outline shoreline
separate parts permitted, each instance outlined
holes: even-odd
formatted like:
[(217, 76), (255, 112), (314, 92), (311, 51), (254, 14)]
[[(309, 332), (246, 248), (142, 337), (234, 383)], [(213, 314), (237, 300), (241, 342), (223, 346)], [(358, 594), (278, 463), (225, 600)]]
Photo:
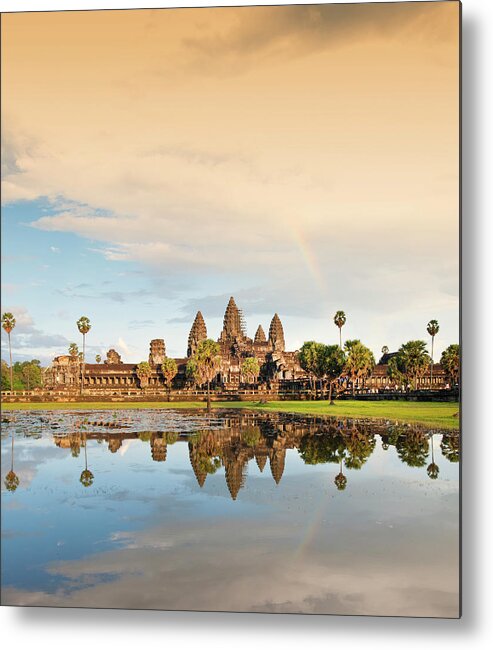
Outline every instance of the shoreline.
[[(360, 418), (366, 418), (378, 420), (387, 420), (419, 424), (432, 428), (436, 427), (451, 430), (459, 430), (459, 417), (455, 417), (460, 407), (458, 402), (426, 402), (386, 401), (382, 400), (373, 402), (368, 401), (344, 400), (331, 405), (324, 401), (273, 401), (262, 404), (257, 401), (219, 402), (211, 402), (212, 409), (243, 409), (317, 416)], [(2, 402), (2, 411), (75, 410), (85, 411), (96, 410), (120, 410), (149, 409), (206, 409), (206, 402), (167, 402), (77, 402)]]

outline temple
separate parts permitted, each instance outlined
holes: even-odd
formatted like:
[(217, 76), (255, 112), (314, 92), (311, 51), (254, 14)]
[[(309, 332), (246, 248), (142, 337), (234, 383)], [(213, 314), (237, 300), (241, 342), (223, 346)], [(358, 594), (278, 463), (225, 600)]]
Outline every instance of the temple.
[[(258, 325), (253, 339), (248, 336), (245, 319), (232, 296), (225, 309), (222, 329), (217, 340), (221, 356), (221, 366), (213, 383), (214, 395), (217, 399), (231, 398), (240, 399), (243, 392), (247, 398), (253, 391), (270, 398), (308, 394), (310, 390), (309, 377), (300, 365), (297, 351), (287, 351), (283, 326), (278, 313), (274, 314), (269, 325), (267, 339), (262, 323)], [(44, 374), (44, 389), (48, 391), (114, 397), (139, 398), (144, 391), (148, 397), (161, 397), (165, 389), (165, 380), (161, 371), (161, 365), (166, 356), (166, 347), (164, 339), (153, 339), (150, 343), (148, 360), (151, 375), (142, 375), (136, 363), (125, 363), (114, 349), (109, 349), (103, 364), (85, 364), (84, 373), (78, 356), (64, 355), (56, 357)], [(199, 310), (192, 324), (187, 341), (186, 356), (175, 359), (178, 371), (172, 382), (172, 392), (176, 399), (185, 400), (198, 395), (202, 389), (193, 384), (186, 371), (188, 361), (193, 356), (201, 342), (208, 336), (206, 323), (202, 314)], [(375, 367), (372, 375), (364, 380), (364, 387), (369, 390), (379, 391), (391, 388), (392, 384), (387, 372), (387, 364), (393, 353), (384, 355)], [(252, 356), (259, 361), (260, 372), (253, 385), (243, 375), (242, 368), (244, 360)], [(430, 377), (423, 378), (424, 388), (443, 388), (446, 384), (445, 374), (439, 365), (435, 363), (433, 371), (433, 385), (430, 387)]]
[[(263, 327), (259, 324), (254, 339), (247, 336), (244, 316), (231, 296), (225, 311), (222, 330), (218, 339), (222, 359), (221, 368), (215, 381), (215, 386), (226, 390), (237, 389), (245, 382), (242, 373), (242, 363), (245, 358), (254, 357), (258, 359), (261, 368), (259, 383), (271, 387), (281, 381), (302, 380), (306, 374), (299, 364), (296, 352), (286, 352), (283, 326), (277, 313), (273, 316), (269, 329), (269, 339), (266, 338)], [(121, 393), (144, 388), (149, 391), (163, 387), (164, 381), (160, 371), (160, 365), (166, 357), (166, 348), (164, 339), (153, 339), (150, 343), (148, 362), (151, 367), (151, 376), (145, 379), (145, 383), (138, 377), (137, 364), (123, 363), (119, 354), (113, 349), (109, 350), (103, 364), (85, 364), (84, 375), (84, 390), (91, 394), (93, 390)], [(55, 358), (45, 373), (44, 382), (47, 389), (75, 389), (80, 388), (82, 377), (79, 358), (75, 356), (63, 355)], [(187, 361), (194, 355), (200, 342), (207, 338), (207, 328), (202, 312), (198, 311), (191, 327), (188, 338), (186, 357), (175, 359), (178, 366), (178, 373), (173, 382), (173, 388), (184, 391), (191, 388), (186, 373)]]

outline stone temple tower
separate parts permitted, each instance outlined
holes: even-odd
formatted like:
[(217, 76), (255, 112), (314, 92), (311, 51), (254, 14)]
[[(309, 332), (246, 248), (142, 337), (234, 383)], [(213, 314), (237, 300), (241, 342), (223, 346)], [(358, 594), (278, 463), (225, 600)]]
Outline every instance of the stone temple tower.
[(279, 351), (283, 352), (285, 349), (285, 345), (284, 334), (282, 324), (277, 312), (272, 319), (269, 330), (269, 341), (274, 351)]
[(188, 341), (187, 353), (187, 357), (192, 356), (195, 352), (197, 348), (199, 343), (207, 338), (207, 330), (205, 322), (201, 312), (198, 311), (189, 334)]
[(245, 338), (244, 324), (241, 312), (238, 308), (233, 297), (231, 297), (228, 303), (224, 317), (223, 325), (223, 329), (221, 333), (220, 339), (224, 341), (240, 339), (241, 340)]
[(256, 332), (254, 340), (255, 343), (266, 343), (266, 336), (264, 331), (262, 327), (262, 325), (259, 325)]
[(157, 366), (163, 362), (166, 357), (166, 352), (165, 343), (163, 339), (155, 339), (150, 342), (149, 364)]

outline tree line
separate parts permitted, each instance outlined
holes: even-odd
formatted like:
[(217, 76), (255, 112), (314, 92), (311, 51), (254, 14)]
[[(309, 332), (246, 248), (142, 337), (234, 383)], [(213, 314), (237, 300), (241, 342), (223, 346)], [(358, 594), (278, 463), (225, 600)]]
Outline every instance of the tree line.
[[(346, 323), (346, 314), (342, 311), (337, 311), (333, 319), (334, 323), (339, 330), (339, 345), (329, 345), (314, 341), (308, 341), (303, 344), (299, 352), (300, 365), (309, 374), (313, 392), (316, 392), (316, 381), (320, 383), (322, 395), (327, 387), (329, 392), (328, 398), (333, 404), (333, 392), (344, 386), (351, 385), (353, 394), (356, 386), (364, 383), (371, 375), (376, 364), (373, 352), (358, 339), (348, 340), (342, 345), (342, 329)], [(423, 340), (412, 340), (402, 344), (396, 353), (389, 356), (389, 350), (387, 346), (382, 347), (382, 360), (387, 361), (387, 375), (395, 387), (403, 386), (417, 390), (424, 376), (429, 373), (431, 387), (433, 378), (434, 352), (434, 340), (439, 331), (439, 323), (434, 319), (427, 324), (426, 330), (431, 338), (431, 355), (427, 350), (427, 343)], [(441, 355), (440, 364), (452, 385), (456, 385), (459, 381), (460, 369), (460, 349), (458, 344), (451, 344)]]
[[(358, 339), (342, 341), (342, 330), (347, 320), (345, 312), (339, 309), (332, 320), (339, 330), (339, 345), (330, 345), (315, 341), (308, 341), (303, 344), (298, 354), (300, 365), (308, 373), (313, 391), (316, 392), (316, 382), (320, 384), (322, 395), (328, 388), (328, 399), (333, 404), (333, 396), (344, 383), (351, 386), (354, 394), (356, 385), (361, 385), (371, 374), (376, 364), (373, 352)], [(387, 367), (387, 374), (394, 386), (403, 385), (407, 387), (417, 389), (423, 377), (429, 372), (431, 385), (433, 377), (434, 340), (439, 331), (438, 321), (432, 318), (425, 329), (431, 338), (431, 354), (428, 354), (426, 342), (422, 340), (412, 340), (402, 344), (396, 354), (391, 355)], [(221, 368), (222, 361), (219, 344), (210, 338), (200, 342), (187, 364), (187, 378), (198, 385), (206, 386), (208, 407), (210, 410), (210, 387)], [(2, 326), (8, 336), (10, 360), (10, 368), (2, 361), (2, 389), (6, 388), (6, 373), (9, 373), (11, 391), (41, 385), (41, 370), (37, 361), (12, 364), (11, 333), (17, 323), (12, 313), (7, 312), (2, 315)], [(81, 395), (84, 388), (86, 336), (92, 328), (88, 317), (82, 315), (76, 323), (79, 332), (82, 336), (82, 353), (75, 342), (69, 345), (69, 355), (81, 365)], [(460, 350), (458, 344), (452, 344), (441, 355), (440, 363), (453, 386), (458, 383), (460, 371)], [(260, 361), (253, 356), (242, 360), (241, 373), (249, 383), (256, 384), (261, 372)], [(169, 398), (173, 379), (178, 373), (177, 361), (166, 357), (160, 367)], [(146, 360), (137, 365), (137, 376), (142, 387), (146, 386), (152, 373), (151, 366)], [(384, 357), (390, 352), (385, 345), (381, 350)], [(96, 361), (100, 364), (101, 356), (96, 354)]]
[(9, 367), (7, 363), (2, 360), (1, 365), (1, 390), (31, 390), (43, 386), (42, 377), (43, 370), (39, 359), (33, 359), (29, 361), (19, 362), (14, 362), (13, 366)]

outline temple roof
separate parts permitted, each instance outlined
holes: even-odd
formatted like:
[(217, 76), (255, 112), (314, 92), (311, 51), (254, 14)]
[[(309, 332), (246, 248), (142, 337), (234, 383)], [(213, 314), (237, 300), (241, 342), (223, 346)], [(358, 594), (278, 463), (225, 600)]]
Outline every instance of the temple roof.
[(188, 339), (187, 356), (191, 357), (199, 343), (207, 338), (207, 330), (204, 318), (201, 312), (202, 311), (198, 311), (195, 318), (190, 331)]
[(263, 326), (259, 324), (254, 339), (255, 343), (265, 343), (266, 341), (266, 336), (264, 331), (262, 327)]
[(284, 351), (285, 347), (284, 333), (281, 321), (277, 313), (275, 313), (272, 319), (269, 330), (269, 340), (272, 344), (275, 349), (279, 350)]
[(230, 297), (225, 313), (223, 323), (223, 329), (221, 335), (222, 339), (244, 338), (245, 334), (243, 325), (241, 312), (238, 308), (233, 297)]

